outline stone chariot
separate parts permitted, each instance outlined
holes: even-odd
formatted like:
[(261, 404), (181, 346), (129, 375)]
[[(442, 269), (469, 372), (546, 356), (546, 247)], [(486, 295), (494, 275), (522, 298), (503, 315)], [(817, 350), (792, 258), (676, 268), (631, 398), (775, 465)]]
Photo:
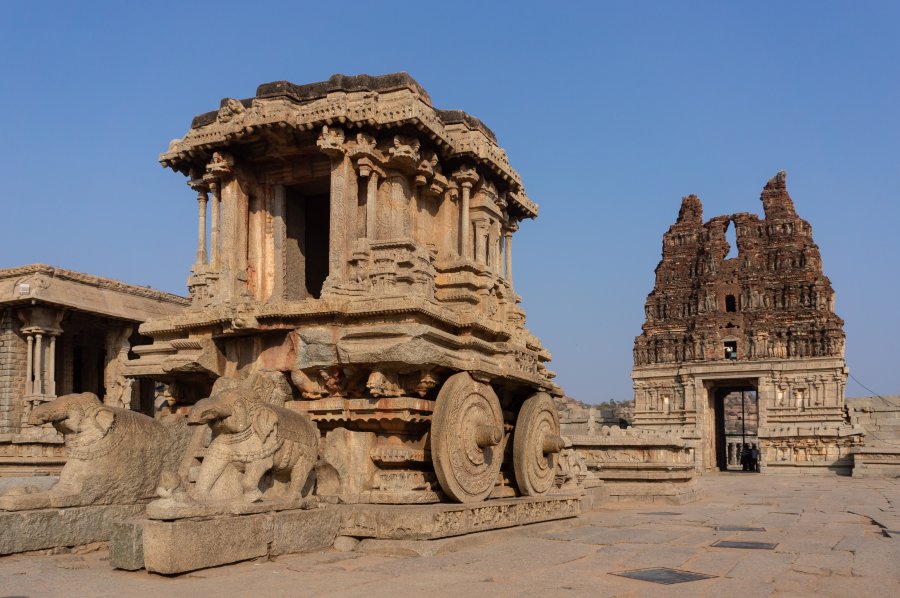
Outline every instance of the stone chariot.
[[(199, 209), (197, 257), (189, 278), (192, 305), (181, 314), (147, 322), (139, 331), (152, 339), (127, 365), (128, 375), (167, 383), (171, 411), (182, 411), (211, 394), (218, 380), (254, 388), (261, 399), (309, 416), (320, 432), (315, 493), (345, 503), (413, 504), (544, 495), (554, 489), (557, 454), (564, 448), (552, 396), (562, 395), (545, 365), (551, 356), (528, 330), (512, 281), (512, 237), (520, 221), (538, 215), (491, 130), (465, 112), (437, 110), (422, 86), (403, 73), (376, 77), (337, 75), (325, 82), (298, 86), (284, 81), (261, 85), (252, 99), (224, 99), (219, 110), (197, 116), (184, 138), (175, 140), (160, 158), (163, 165), (184, 174), (197, 194)], [(197, 440), (182, 471), (191, 483), (209, 438)]]

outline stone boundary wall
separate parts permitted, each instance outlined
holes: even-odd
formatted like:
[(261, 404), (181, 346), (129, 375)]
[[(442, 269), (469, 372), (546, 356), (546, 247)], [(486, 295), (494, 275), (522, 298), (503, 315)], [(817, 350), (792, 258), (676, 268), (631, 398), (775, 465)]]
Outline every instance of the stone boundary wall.
[(692, 443), (683, 439), (676, 433), (663, 433), (640, 429), (603, 426), (594, 434), (568, 437), (572, 447), (583, 460), (588, 472), (585, 484), (595, 508), (607, 501), (663, 502), (675, 504), (681, 504), (695, 500), (699, 497), (695, 479), (694, 448)]
[(26, 344), (24, 338), (19, 334), (18, 330), (21, 325), (13, 309), (7, 308), (0, 311), (0, 434), (13, 434), (18, 432), (21, 426), (21, 402), (19, 398), (23, 392), (25, 386), (26, 368)]
[(848, 415), (852, 424), (862, 427), (865, 431), (864, 445), (850, 450), (853, 463), (852, 477), (900, 477), (900, 397), (890, 396), (888, 397), (859, 397), (846, 399)]

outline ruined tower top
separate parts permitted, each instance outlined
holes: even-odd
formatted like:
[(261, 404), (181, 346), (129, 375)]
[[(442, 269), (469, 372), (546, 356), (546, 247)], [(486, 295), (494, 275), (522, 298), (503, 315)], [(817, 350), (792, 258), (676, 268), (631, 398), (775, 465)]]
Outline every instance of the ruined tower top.
[(682, 203), (677, 220), (677, 224), (684, 224), (690, 226), (702, 224), (702, 206), (700, 198), (692, 194), (682, 198)]
[(762, 192), (761, 199), (766, 219), (775, 218), (796, 218), (796, 212), (791, 198), (787, 190), (786, 183), (786, 171), (781, 171), (768, 181)]
[[(788, 359), (811, 357), (843, 357), (844, 343), (843, 322), (834, 312), (834, 293), (828, 278), (823, 274), (819, 249), (813, 241), (809, 223), (798, 217), (787, 189), (785, 172), (780, 172), (764, 186), (761, 196), (765, 218), (749, 213), (717, 216), (703, 223), (701, 200), (693, 194), (683, 198), (677, 221), (664, 235), (662, 258), (656, 270), (656, 283), (645, 304), (646, 321), (634, 347), (634, 366), (698, 361)], [(732, 224), (735, 228), (738, 257), (730, 258), (726, 232)]]

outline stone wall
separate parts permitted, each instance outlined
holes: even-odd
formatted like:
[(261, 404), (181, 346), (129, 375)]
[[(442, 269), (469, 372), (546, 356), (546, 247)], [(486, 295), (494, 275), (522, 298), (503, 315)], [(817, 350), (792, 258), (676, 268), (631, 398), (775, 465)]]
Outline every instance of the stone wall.
[(865, 429), (865, 444), (852, 450), (853, 466), (852, 476), (857, 477), (900, 477), (900, 397), (867, 397), (846, 399), (848, 414), (852, 423)]
[(13, 309), (8, 308), (0, 311), (0, 434), (13, 434), (19, 431), (21, 425), (22, 407), (21, 398), (24, 390), (26, 363), (26, 346), (25, 341), (18, 331), (21, 325), (17, 318)]
[(694, 445), (676, 433), (617, 427), (604, 425), (592, 433), (568, 437), (571, 447), (582, 461), (588, 473), (582, 482), (595, 508), (607, 501), (664, 502), (680, 504), (694, 500), (698, 497), (696, 486), (694, 460)]
[(633, 400), (620, 402), (614, 401), (593, 405), (584, 403), (567, 396), (553, 398), (560, 418), (561, 433), (566, 436), (589, 434), (598, 432), (602, 426), (628, 427), (633, 419)]

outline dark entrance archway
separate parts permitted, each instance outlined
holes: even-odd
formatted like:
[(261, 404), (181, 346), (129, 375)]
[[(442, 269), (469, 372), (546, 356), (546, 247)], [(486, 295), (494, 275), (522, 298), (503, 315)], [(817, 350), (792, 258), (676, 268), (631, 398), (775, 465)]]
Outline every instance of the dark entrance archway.
[(757, 434), (759, 423), (759, 414), (757, 384), (756, 379), (718, 380), (712, 389), (715, 418), (715, 457), (716, 467), (721, 471), (758, 470), (754, 463), (748, 463), (744, 456), (744, 451), (751, 452), (756, 449), (755, 455), (759, 455)]

